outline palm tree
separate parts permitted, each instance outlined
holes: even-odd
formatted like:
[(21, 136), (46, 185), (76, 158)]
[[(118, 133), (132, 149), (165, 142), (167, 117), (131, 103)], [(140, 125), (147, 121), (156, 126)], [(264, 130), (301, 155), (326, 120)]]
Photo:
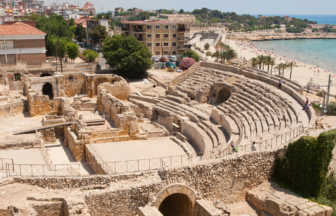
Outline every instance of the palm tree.
[(293, 67), (294, 67), (298, 66), (295, 64), (297, 63), (291, 62), (287, 64), (288, 68), (289, 66), (291, 70), (290, 73), (290, 80), (292, 76), (292, 71)]
[(288, 68), (288, 65), (284, 63), (281, 63), (275, 67), (275, 69), (281, 71), (282, 69), (284, 75), (284, 70)]
[(264, 62), (265, 57), (262, 55), (258, 55), (257, 58), (259, 66), (259, 69), (261, 69), (261, 66)]
[(258, 64), (258, 59), (257, 58), (253, 58), (251, 59), (252, 65), (252, 67), (256, 67)]
[(275, 64), (275, 59), (273, 58), (269, 63), (271, 66), (271, 72), (272, 74), (273, 67)]
[(213, 57), (217, 58), (216, 62), (217, 60), (217, 63), (220, 56), (220, 53), (221, 52), (217, 51), (213, 53), (212, 56)]
[(228, 61), (232, 59), (235, 59), (237, 56), (237, 54), (235, 50), (231, 49), (227, 51), (227, 59)]
[(273, 60), (275, 59), (270, 56), (266, 56), (264, 60), (266, 60), (263, 62), (266, 62), (264, 63), (268, 65), (267, 71), (268, 70), (269, 73), (269, 67), (272, 60)]
[(225, 59), (226, 60), (228, 56), (228, 52), (225, 51), (219, 54), (221, 55), (219, 56), (222, 62), (225, 63)]

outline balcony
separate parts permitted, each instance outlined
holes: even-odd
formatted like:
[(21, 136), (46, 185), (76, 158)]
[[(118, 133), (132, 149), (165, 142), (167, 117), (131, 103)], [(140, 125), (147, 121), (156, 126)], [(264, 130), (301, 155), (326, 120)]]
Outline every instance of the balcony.
[(133, 29), (134, 32), (141, 32), (146, 33), (146, 30), (144, 29)]
[(178, 32), (180, 33), (189, 32), (190, 29), (185, 27), (183, 28), (178, 28)]
[(178, 37), (178, 40), (181, 41), (185, 41), (186, 40), (185, 37)]
[(121, 31), (130, 31), (130, 29), (125, 27), (120, 28), (123, 30)]
[(158, 41), (162, 40), (160, 39), (162, 38), (156, 38), (153, 40)]
[(187, 47), (183, 46), (178, 46), (178, 50), (184, 50), (189, 49)]
[(146, 43), (146, 38), (140, 38), (136, 37), (137, 39), (138, 40), (144, 43), (145, 41)]

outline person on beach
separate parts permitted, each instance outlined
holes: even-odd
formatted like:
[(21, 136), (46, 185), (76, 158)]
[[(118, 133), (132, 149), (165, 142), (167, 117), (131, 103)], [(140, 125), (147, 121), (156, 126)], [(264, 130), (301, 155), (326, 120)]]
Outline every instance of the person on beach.
[(282, 78), (279, 83), (279, 87), (278, 87), (280, 90), (283, 82)]

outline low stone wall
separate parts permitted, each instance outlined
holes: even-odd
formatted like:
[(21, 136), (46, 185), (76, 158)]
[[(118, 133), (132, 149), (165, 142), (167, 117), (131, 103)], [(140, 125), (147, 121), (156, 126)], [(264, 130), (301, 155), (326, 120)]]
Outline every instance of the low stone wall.
[(0, 117), (12, 115), (16, 113), (22, 113), (27, 111), (27, 101), (18, 101), (20, 102), (9, 103), (2, 105), (0, 105)]
[(36, 147), (41, 147), (41, 141), (39, 140), (28, 140), (28, 141), (10, 142), (0, 142), (0, 150), (17, 149), (23, 148), (28, 149)]
[(185, 79), (199, 67), (201, 66), (201, 62), (197, 63), (192, 66), (187, 70), (181, 74), (173, 80), (167, 84), (169, 85), (167, 86), (172, 86), (184, 80)]
[(90, 167), (93, 171), (96, 174), (105, 175), (109, 173), (108, 170), (108, 168), (107, 170), (105, 165), (104, 167), (104, 162), (100, 157), (95, 151), (91, 145), (85, 145), (85, 150), (86, 160)]
[(199, 152), (203, 152), (203, 154), (206, 150), (206, 144), (204, 138), (205, 138), (200, 132), (200, 130), (198, 130), (196, 124), (189, 121), (183, 121), (181, 124), (181, 133), (186, 137), (187, 137), (189, 143), (191, 143), (198, 151)]

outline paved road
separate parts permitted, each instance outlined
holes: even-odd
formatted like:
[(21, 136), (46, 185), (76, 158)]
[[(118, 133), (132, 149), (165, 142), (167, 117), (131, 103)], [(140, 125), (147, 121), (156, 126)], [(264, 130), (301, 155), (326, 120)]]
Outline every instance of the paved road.
[[(107, 59), (103, 58), (103, 55), (100, 51), (99, 56), (99, 64), (101, 67), (101, 69), (106, 69), (106, 60)], [(79, 47), (80, 52), (83, 52), (85, 49), (86, 48)]]

